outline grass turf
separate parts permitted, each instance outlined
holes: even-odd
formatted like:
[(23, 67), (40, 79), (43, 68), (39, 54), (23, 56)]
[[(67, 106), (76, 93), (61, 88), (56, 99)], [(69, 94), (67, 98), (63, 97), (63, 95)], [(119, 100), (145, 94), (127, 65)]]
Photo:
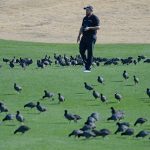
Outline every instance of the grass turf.
[[(15, 150), (25, 149), (32, 150), (50, 149), (63, 150), (70, 150), (68, 149), (77, 150), (90, 149), (94, 150), (99, 149), (112, 150), (110, 149), (121, 150), (135, 150), (148, 150), (150, 146), (150, 141), (148, 137), (144, 139), (136, 139), (133, 137), (121, 137), (120, 134), (116, 135), (113, 134), (103, 140), (101, 137), (93, 138), (85, 140), (83, 139), (68, 138), (68, 134), (74, 129), (78, 129), (82, 127), (87, 117), (93, 112), (100, 112), (100, 121), (96, 122), (97, 129), (108, 128), (112, 133), (116, 130), (116, 126), (114, 122), (105, 120), (110, 116), (110, 107), (112, 106), (117, 109), (124, 110), (126, 115), (124, 121), (130, 122), (132, 128), (135, 121), (138, 117), (145, 117), (149, 121), (141, 126), (134, 127), (136, 133), (141, 130), (150, 130), (150, 100), (145, 93), (146, 89), (150, 86), (149, 78), (150, 74), (149, 64), (140, 63), (136, 66), (132, 64), (128, 66), (124, 65), (110, 66), (105, 66), (101, 65), (100, 67), (93, 68), (92, 72), (87, 74), (83, 73), (81, 66), (71, 67), (59, 67), (54, 65), (41, 69), (36, 69), (36, 60), (45, 56), (45, 54), (52, 56), (54, 53), (59, 54), (75, 55), (78, 54), (78, 46), (74, 44), (49, 44), (25, 42), (21, 42), (0, 40), (0, 64), (3, 66), (0, 69), (0, 100), (8, 106), (9, 112), (14, 114), (19, 109), (26, 119), (25, 124), (32, 128), (31, 130), (23, 135), (18, 134), (13, 136), (13, 131), (21, 124), (16, 121), (3, 123), (0, 127), (0, 149)], [(137, 58), (138, 55), (144, 55), (150, 58), (150, 44), (97, 44), (94, 51), (94, 56), (107, 57), (120, 57), (124, 58), (130, 56)], [(42, 105), (47, 106), (47, 112), (38, 114), (36, 110), (28, 110), (23, 108), (24, 104), (31, 101), (36, 102), (43, 96), (43, 90), (45, 89), (55, 93), (55, 101), (45, 100), (41, 101)], [(19, 57), (29, 57), (33, 59), (34, 63), (25, 70), (24, 70), (19, 67), (15, 67), (14, 69), (10, 69), (9, 66), (2, 62), (2, 58), (13, 58), (14, 56)], [(102, 103), (98, 100), (94, 100), (91, 93), (86, 91), (83, 84), (85, 81), (93, 85), (96, 90), (108, 97), (109, 101), (107, 105)], [(69, 112), (81, 115), (83, 119), (77, 123), (72, 122), (70, 123), (62, 117), (66, 108)], [(13, 89), (14, 82), (15, 82), (22, 86), (23, 90), (21, 94), (17, 94)], [(120, 92), (123, 96), (121, 103), (117, 103), (114, 98), (114, 94), (116, 91)], [(57, 93), (59, 92), (66, 97), (66, 101), (62, 104), (58, 104)], [(130, 76), (129, 80), (126, 83), (122, 78), (123, 70), (127, 70)], [(105, 80), (105, 85), (103, 86), (97, 83), (97, 75), (102, 75)], [(140, 80), (139, 84), (133, 87), (133, 75), (137, 75)], [(5, 115), (5, 113), (0, 113), (0, 121)]]

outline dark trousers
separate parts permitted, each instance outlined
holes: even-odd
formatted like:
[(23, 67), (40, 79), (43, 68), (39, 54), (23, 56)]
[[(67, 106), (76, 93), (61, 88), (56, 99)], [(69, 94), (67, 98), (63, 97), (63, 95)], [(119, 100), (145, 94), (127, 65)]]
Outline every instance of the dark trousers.
[[(96, 38), (90, 37), (84, 37), (84, 35), (81, 39), (79, 47), (80, 52), (82, 59), (85, 64), (85, 69), (90, 70), (90, 68), (92, 64), (93, 55), (93, 51), (96, 40)], [(86, 56), (86, 52), (87, 50), (87, 54)]]

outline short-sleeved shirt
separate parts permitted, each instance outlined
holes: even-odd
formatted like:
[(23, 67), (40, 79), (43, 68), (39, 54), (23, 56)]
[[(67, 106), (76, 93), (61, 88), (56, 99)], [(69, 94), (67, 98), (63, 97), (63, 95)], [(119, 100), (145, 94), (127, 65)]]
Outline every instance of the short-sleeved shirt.
[(92, 14), (90, 17), (86, 16), (83, 18), (82, 26), (83, 28), (83, 36), (96, 36), (97, 32), (97, 30), (92, 30), (84, 31), (84, 28), (89, 27), (101, 26), (100, 25), (100, 21), (98, 17), (96, 15)]

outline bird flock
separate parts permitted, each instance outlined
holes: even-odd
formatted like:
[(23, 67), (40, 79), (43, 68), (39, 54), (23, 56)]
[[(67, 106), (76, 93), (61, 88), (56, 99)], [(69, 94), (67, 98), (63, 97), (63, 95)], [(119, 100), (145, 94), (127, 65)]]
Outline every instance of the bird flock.
[[(101, 118), (98, 112), (94, 112), (87, 117), (86, 121), (81, 128), (73, 130), (72, 132), (68, 133), (68, 137), (74, 136), (79, 138), (82, 137), (86, 138), (95, 137), (93, 138), (100, 136), (104, 138), (105, 137), (112, 134), (116, 134), (121, 133), (121, 136), (133, 136), (134, 134), (136, 138), (141, 137), (143, 138), (150, 135), (150, 131), (145, 130), (141, 130), (141, 131), (135, 135), (136, 125), (140, 124), (141, 125), (148, 121), (147, 118), (140, 117), (135, 119), (133, 126), (128, 122), (121, 122), (126, 116), (124, 110), (117, 110), (113, 107), (110, 107), (111, 114), (110, 117), (106, 118), (107, 122), (112, 121), (116, 122), (116, 131), (111, 131), (105, 128), (98, 130), (96, 126), (96, 122), (100, 121)], [(54, 61), (52, 61), (51, 57), (46, 55), (42, 58), (36, 61), (37, 68), (44, 68), (53, 64), (63, 66), (68, 66), (83, 65), (82, 58), (78, 55), (74, 57), (72, 56), (68, 57), (65, 55), (63, 56), (54, 54)], [(133, 57), (123, 58), (106, 58), (94, 57), (93, 62), (93, 66), (106, 65), (117, 65), (120, 63), (124, 65), (128, 65), (132, 64), (136, 65), (140, 62), (146, 63), (150, 63), (150, 59), (142, 55), (135, 59)], [(6, 113), (5, 117), (2, 119), (1, 124), (2, 125), (7, 121), (11, 121), (15, 119), (22, 124), (18, 128), (14, 130), (14, 134), (19, 132), (24, 133), (32, 128), (25, 125), (26, 120), (19, 110), (17, 110), (15, 115), (9, 113), (9, 110), (6, 105), (2, 102), (0, 102), (0, 113)], [(29, 102), (25, 104), (21, 107), (32, 109), (36, 109), (38, 113), (42, 113), (49, 110), (45, 106), (41, 105), (40, 100), (48, 99), (54, 101), (55, 94), (47, 90), (43, 90), (43, 95), (37, 103)], [(5, 62), (10, 68), (14, 68), (17, 64), (18, 65), (25, 69), (33, 63), (33, 60), (30, 58), (17, 58), (15, 57), (12, 59), (3, 58), (3, 62)], [(83, 87), (88, 93), (88, 94), (92, 95), (95, 100), (98, 100), (107, 105), (109, 101), (105, 94), (99, 92), (95, 90), (93, 86), (86, 82), (84, 82)], [(74, 122), (76, 123), (82, 119), (84, 119), (79, 115), (70, 113), (66, 108), (64, 111), (64, 119), (66, 119), (70, 122)], [(120, 92), (114, 93), (114, 98), (119, 104), (124, 98)], [(16, 93), (20, 94), (23, 92), (23, 88), (18, 84), (14, 83), (13, 87)], [(57, 93), (58, 104), (65, 103), (66, 99), (61, 93)], [(103, 76), (97, 76), (97, 83), (105, 87), (105, 80)], [(131, 77), (125, 69), (122, 74), (122, 79), (127, 80)], [(136, 75), (133, 75), (133, 81), (135, 85), (138, 85), (140, 81)], [(144, 90), (146, 94), (150, 99), (150, 87)]]
[[(50, 56), (46, 55), (42, 58), (36, 60), (36, 64), (37, 68), (43, 68), (41, 69), (48, 67), (46, 66), (50, 66), (53, 64), (61, 66), (71, 66), (84, 65), (82, 59), (80, 55), (72, 56), (66, 56), (66, 54), (62, 55), (54, 53), (53, 60)], [(118, 64), (127, 65), (133, 64), (136, 65), (140, 63), (140, 62), (145, 63), (150, 63), (150, 58), (146, 58), (146, 56), (140, 55), (136, 58), (131, 57), (123, 58), (110, 58), (98, 57), (94, 57), (93, 60), (92, 64), (95, 68), (95, 66), (99, 66), (104, 65), (104, 66), (111, 65), (120, 65)], [(7, 64), (9, 67), (13, 69), (14, 68), (17, 66), (19, 66), (24, 69), (25, 69), (29, 66), (34, 63), (33, 59), (31, 58), (21, 58), (23, 57), (17, 58), (15, 56), (12, 58), (3, 58), (3, 62)], [(0, 69), (1, 68), (4, 66), (0, 65)], [(124, 73), (125, 75), (126, 77), (126, 73)]]

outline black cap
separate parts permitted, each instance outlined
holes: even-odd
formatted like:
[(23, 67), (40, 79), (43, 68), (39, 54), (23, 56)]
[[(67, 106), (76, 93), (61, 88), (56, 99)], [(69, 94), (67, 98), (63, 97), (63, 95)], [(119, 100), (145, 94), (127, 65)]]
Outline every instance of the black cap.
[(84, 9), (91, 9), (89, 10), (93, 11), (93, 7), (89, 5), (89, 6), (84, 7)]

